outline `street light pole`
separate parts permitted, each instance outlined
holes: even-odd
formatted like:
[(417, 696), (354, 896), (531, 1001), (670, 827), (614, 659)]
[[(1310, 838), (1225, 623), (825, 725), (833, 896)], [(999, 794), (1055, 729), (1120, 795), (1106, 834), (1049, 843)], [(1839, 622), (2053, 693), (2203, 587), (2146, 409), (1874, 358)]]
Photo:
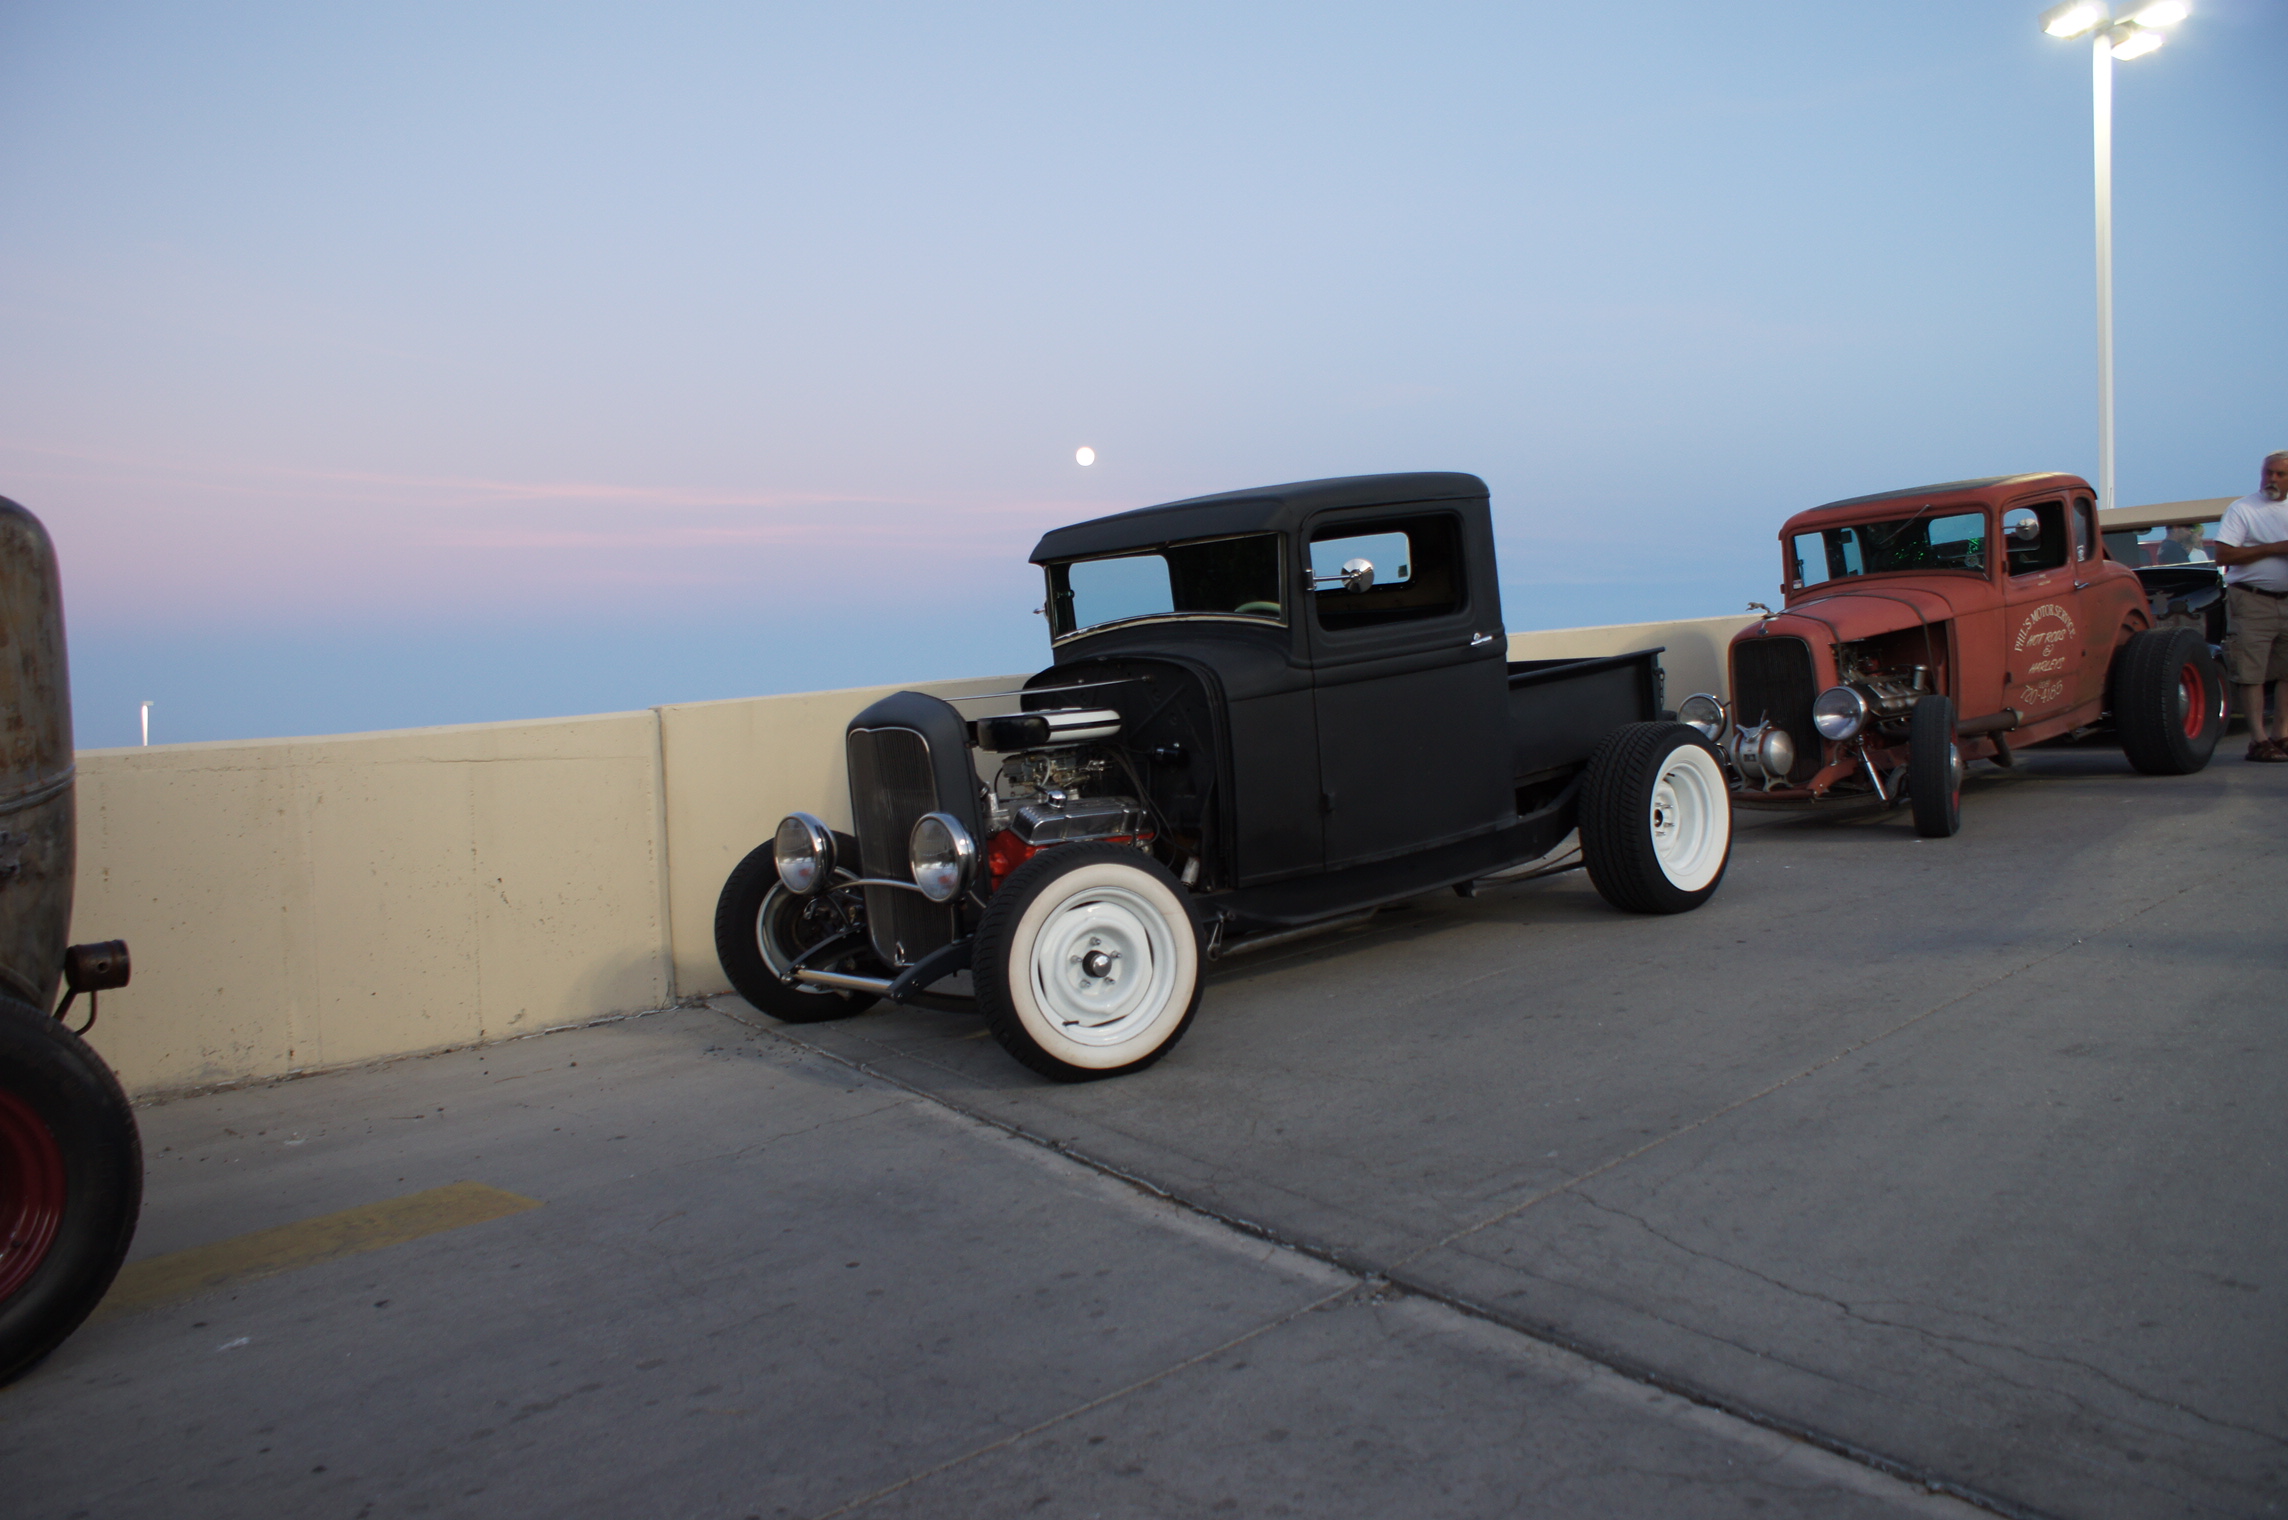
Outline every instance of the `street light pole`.
[(2102, 29), (2092, 43), (2092, 73), (2096, 283), (2098, 338), (2098, 508), (2116, 506), (2115, 488), (2112, 197), (2112, 104), (2114, 59), (2112, 39)]
[(2091, 37), (2097, 325), (2098, 329), (2098, 506), (2115, 505), (2115, 419), (2112, 215), (2112, 105), (2114, 60), (2138, 58), (2159, 48), (2167, 38), (2164, 29), (2182, 21), (2189, 13), (2188, 0), (2148, 0), (2123, 19), (2113, 20), (2105, 0), (2065, 0), (2041, 14), (2040, 23), (2047, 34), (2062, 38)]

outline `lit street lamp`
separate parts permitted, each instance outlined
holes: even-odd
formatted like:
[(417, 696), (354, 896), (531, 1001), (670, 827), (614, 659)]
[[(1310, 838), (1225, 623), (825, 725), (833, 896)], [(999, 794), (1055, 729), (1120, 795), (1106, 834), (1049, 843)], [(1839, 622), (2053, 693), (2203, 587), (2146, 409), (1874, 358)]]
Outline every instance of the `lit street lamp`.
[(2103, 0), (2067, 0), (2041, 13), (2040, 24), (2047, 34), (2064, 39), (2092, 37), (2092, 69), (2099, 381), (2099, 507), (2114, 506), (2114, 378), (2112, 298), (2112, 84), (2114, 59), (2130, 60), (2158, 50), (2168, 38), (2165, 29), (2182, 22), (2190, 12), (2186, 0), (2148, 0), (2117, 20)]

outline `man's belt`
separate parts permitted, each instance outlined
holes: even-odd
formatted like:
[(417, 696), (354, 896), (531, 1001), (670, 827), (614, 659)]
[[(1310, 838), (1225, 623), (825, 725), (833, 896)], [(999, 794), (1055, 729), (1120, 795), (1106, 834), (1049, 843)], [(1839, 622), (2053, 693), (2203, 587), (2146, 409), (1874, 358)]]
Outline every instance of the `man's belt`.
[(2234, 583), (2227, 588), (2231, 590), (2242, 591), (2276, 600), (2288, 599), (2288, 590), (2277, 591), (2240, 583)]

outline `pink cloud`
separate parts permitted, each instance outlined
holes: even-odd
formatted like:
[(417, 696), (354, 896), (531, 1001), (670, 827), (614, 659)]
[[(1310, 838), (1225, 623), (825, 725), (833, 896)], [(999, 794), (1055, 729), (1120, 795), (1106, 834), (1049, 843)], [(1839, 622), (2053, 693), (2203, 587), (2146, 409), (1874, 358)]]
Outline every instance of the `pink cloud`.
[[(44, 517), (61, 546), (75, 618), (218, 616), (252, 620), (402, 613), (428, 607), (538, 608), (576, 606), (596, 591), (703, 589), (845, 603), (852, 576), (887, 590), (919, 587), (957, 562), (966, 577), (997, 585), (1005, 576), (1029, 577), (1022, 557), (1044, 528), (1108, 510), (1103, 504), (952, 493), (929, 499), (752, 487), (420, 475), (119, 457), (0, 442), (6, 490)], [(797, 553), (815, 573), (791, 574)]]

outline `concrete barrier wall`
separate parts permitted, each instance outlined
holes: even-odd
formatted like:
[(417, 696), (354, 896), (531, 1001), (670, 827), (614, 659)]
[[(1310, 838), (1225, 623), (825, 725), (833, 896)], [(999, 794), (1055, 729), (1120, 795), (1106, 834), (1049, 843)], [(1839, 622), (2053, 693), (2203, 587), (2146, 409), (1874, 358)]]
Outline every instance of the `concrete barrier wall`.
[(1509, 642), (1511, 660), (1581, 658), (1666, 646), (1662, 658), (1667, 699), (1671, 709), (1694, 692), (1707, 692), (1729, 698), (1726, 650), (1734, 633), (1756, 619), (1745, 613), (1702, 618), (1530, 632), (1512, 635)]
[[(715, 898), (732, 865), (796, 807), (849, 827), (839, 736), (850, 715), (895, 686), (667, 706), (633, 713), (330, 737), (81, 751), (75, 941), (127, 938), (135, 958), (133, 985), (105, 996), (92, 1038), (132, 1092), (148, 1093), (291, 1073), (514, 1036), (723, 989), (712, 933)], [(1670, 703), (1695, 690), (1722, 690), (1722, 648), (1744, 616), (1516, 634), (1514, 659), (1582, 657), (1664, 645)], [(949, 698), (1016, 686), (1022, 674), (914, 686)]]
[(80, 836), (74, 939), (127, 938), (136, 972), (130, 987), (106, 995), (92, 1039), (132, 1091), (172, 1088), (317, 1068), (513, 1035), (606, 1011), (660, 1005), (670, 994), (656, 714), (645, 712), (541, 722), (454, 727), (300, 740), (83, 752), (78, 780)]

